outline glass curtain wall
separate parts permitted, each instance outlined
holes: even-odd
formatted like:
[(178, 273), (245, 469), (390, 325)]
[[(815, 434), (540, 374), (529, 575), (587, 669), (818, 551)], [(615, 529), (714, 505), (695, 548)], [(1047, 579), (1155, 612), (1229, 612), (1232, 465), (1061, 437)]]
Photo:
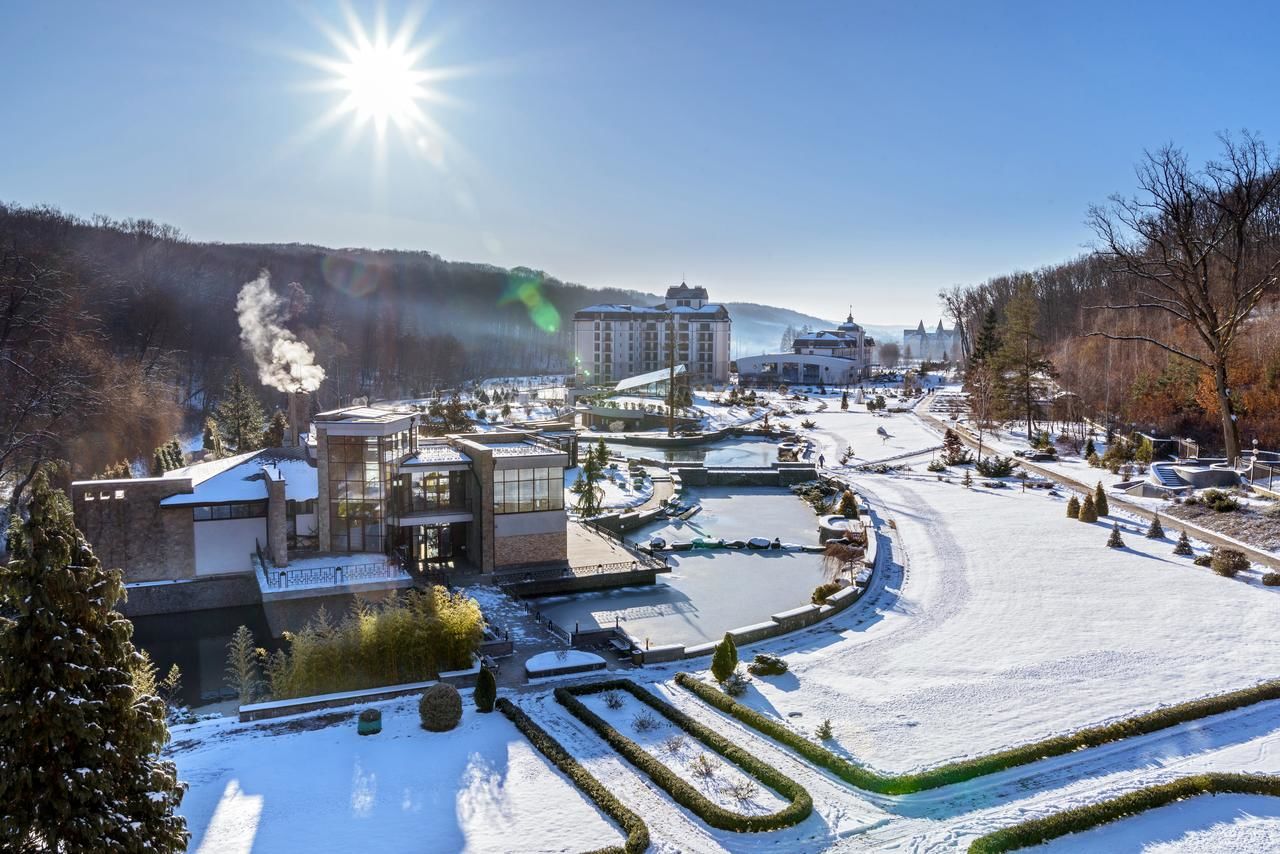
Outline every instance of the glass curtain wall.
[(388, 506), (389, 488), (400, 460), (409, 452), (410, 438), (408, 430), (386, 436), (328, 436), (331, 549), (336, 552), (385, 552), (388, 545), (386, 533), (389, 525), (393, 526), (398, 515), (395, 508)]

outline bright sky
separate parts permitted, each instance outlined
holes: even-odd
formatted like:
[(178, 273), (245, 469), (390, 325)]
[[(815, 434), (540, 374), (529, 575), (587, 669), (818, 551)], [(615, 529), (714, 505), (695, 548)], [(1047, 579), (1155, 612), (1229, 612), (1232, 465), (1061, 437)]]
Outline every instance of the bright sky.
[[(322, 85), (336, 74), (305, 59), (341, 57), (324, 28), (351, 32), (341, 5), (273, 3), (6, 3), (0, 21), (0, 199), (53, 204), (73, 213), (147, 217), (175, 224), (195, 239), (425, 249), (456, 259), (535, 267), (568, 281), (658, 291), (682, 278), (710, 287), (713, 298), (767, 302), (836, 318), (851, 301), (861, 322), (909, 324), (938, 317), (937, 288), (1071, 257), (1087, 245), (1086, 206), (1132, 186), (1132, 168), (1143, 149), (1174, 141), (1200, 160), (1215, 148), (1215, 131), (1248, 127), (1280, 145), (1280, 67), (1274, 45), (1280, 6), (1236, 3), (1228, 16), (1203, 3), (959, 3), (470, 2), (427, 6), (411, 43), (431, 48), (407, 64), (392, 89), (390, 110), (416, 87), (433, 94), (408, 134), (389, 124), (381, 151), (372, 120), (355, 131), (357, 116), (377, 113), (386, 91), (357, 82), (357, 106), (320, 131), (315, 126), (345, 95)], [(355, 13), (372, 32), (376, 7), (361, 5)], [(407, 11), (394, 3), (385, 12), (393, 31)]]

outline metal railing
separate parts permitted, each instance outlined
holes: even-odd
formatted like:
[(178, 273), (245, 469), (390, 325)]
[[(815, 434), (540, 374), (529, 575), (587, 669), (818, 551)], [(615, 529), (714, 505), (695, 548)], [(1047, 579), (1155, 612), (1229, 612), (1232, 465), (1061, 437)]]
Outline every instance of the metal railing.
[(283, 590), (298, 587), (321, 586), (339, 586), (355, 582), (379, 580), (408, 579), (408, 575), (400, 566), (389, 563), (374, 563), (294, 568), (272, 568), (263, 563), (263, 570), (268, 588)]
[(668, 566), (664, 559), (642, 555), (632, 560), (614, 562), (583, 566), (567, 566), (521, 571), (517, 570), (502, 574), (496, 581), (501, 588), (532, 582), (633, 572), (647, 570), (666, 571)]

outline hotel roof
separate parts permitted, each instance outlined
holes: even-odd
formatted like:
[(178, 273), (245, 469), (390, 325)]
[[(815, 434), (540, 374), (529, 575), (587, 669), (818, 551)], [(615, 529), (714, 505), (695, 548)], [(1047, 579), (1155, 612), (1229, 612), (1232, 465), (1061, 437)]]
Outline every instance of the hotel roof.
[(316, 499), (318, 495), (318, 480), (316, 470), (303, 456), (301, 448), (264, 449), (224, 460), (198, 464), (169, 472), (166, 477), (181, 478), (192, 477), (194, 492), (173, 495), (161, 500), (160, 506), (173, 507), (267, 500), (266, 476), (285, 480), (286, 500), (304, 501)]

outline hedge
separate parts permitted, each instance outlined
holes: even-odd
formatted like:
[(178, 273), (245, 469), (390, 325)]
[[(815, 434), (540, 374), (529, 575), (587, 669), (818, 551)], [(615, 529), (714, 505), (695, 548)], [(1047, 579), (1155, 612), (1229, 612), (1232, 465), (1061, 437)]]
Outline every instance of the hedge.
[(780, 721), (754, 710), (688, 673), (676, 674), (676, 682), (709, 704), (750, 727), (789, 747), (806, 759), (860, 789), (890, 795), (909, 794), (969, 780), (1040, 760), (1156, 731), (1179, 724), (1270, 700), (1280, 699), (1280, 681), (1270, 681), (1249, 688), (1166, 707), (1115, 722), (914, 773), (895, 776), (882, 775), (850, 762), (790, 729)]
[(529, 717), (526, 713), (504, 696), (496, 701), (495, 707), (510, 720), (523, 735), (557, 768), (563, 773), (603, 812), (619, 825), (627, 836), (622, 847), (605, 848), (590, 854), (643, 854), (650, 845), (649, 831), (642, 818), (627, 807), (607, 788), (585, 769), (573, 755)]
[[(806, 789), (773, 767), (629, 680), (617, 679), (559, 688), (555, 691), (556, 699), (602, 738), (631, 764), (645, 773), (677, 802), (688, 809), (712, 827), (737, 832), (757, 832), (774, 830), (798, 824), (812, 813), (812, 799)], [(658, 759), (591, 711), (577, 696), (612, 690), (626, 691), (686, 732), (787, 799), (787, 805), (778, 811), (762, 815), (746, 815), (729, 810), (714, 803)]]
[(1040, 844), (1052, 839), (1086, 830), (1188, 798), (1209, 794), (1229, 793), (1280, 796), (1280, 776), (1211, 772), (1180, 778), (1171, 782), (1138, 789), (1115, 798), (1058, 812), (1045, 817), (1026, 821), (983, 836), (973, 841), (967, 850), (972, 854), (996, 854)]

